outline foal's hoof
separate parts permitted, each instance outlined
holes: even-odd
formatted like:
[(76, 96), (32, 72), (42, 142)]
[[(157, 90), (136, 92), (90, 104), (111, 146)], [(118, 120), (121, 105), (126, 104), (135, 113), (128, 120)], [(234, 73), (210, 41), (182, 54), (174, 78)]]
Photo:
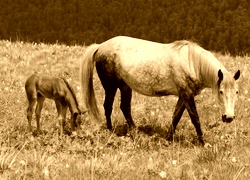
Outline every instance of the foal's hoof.
[(73, 133), (72, 132), (68, 130), (64, 130), (63, 132), (59, 132), (60, 136), (64, 135), (65, 134), (69, 136)]
[(33, 137), (34, 136), (38, 136), (42, 134), (42, 131), (40, 130), (36, 130), (32, 132)]

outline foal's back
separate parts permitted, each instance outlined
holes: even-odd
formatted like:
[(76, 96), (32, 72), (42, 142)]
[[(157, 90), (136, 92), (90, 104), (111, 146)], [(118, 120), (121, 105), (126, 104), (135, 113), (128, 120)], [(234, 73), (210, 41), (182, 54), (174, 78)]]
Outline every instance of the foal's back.
[(39, 94), (47, 98), (54, 99), (54, 100), (64, 96), (67, 92), (67, 88), (68, 89), (63, 79), (58, 77), (50, 76), (42, 74), (40, 74), (34, 73), (36, 74), (32, 74), (27, 80), (25, 86), (26, 91), (28, 98), (36, 98), (38, 94)]

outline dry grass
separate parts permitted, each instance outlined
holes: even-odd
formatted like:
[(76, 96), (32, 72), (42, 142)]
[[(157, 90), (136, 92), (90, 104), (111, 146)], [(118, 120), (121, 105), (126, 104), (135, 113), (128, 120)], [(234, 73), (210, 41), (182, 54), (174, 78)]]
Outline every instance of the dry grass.
[[(211, 147), (204, 148), (193, 144), (196, 133), (186, 112), (178, 126), (173, 143), (168, 142), (163, 138), (170, 124), (176, 98), (172, 96), (159, 98), (145, 97), (134, 92), (132, 103), (132, 113), (136, 124), (140, 130), (126, 133), (125, 121), (119, 107), (119, 95), (115, 98), (113, 113), (113, 124), (116, 129), (112, 132), (106, 131), (104, 118), (101, 126), (94, 123), (85, 116), (81, 117), (84, 121), (77, 137), (65, 135), (60, 139), (55, 105), (49, 100), (45, 101), (41, 119), (42, 123), (43, 134), (38, 136), (27, 133), (27, 121), (26, 116), (27, 102), (24, 90), (24, 84), (27, 77), (35, 71), (53, 75), (64, 76), (72, 85), (75, 89), (78, 99), (80, 99), (79, 70), (80, 60), (84, 52), (84, 47), (74, 46), (37, 44), (18, 42), (0, 41), (0, 145), (0, 179), (226, 179), (250, 179), (250, 149), (249, 126), (250, 114), (249, 108), (250, 102), (250, 84), (249, 63), (250, 57), (235, 57), (217, 54), (217, 56), (231, 72), (235, 72), (238, 68), (242, 70), (241, 85), (239, 100), (236, 107), (237, 119), (229, 125), (221, 122), (220, 109), (209, 89), (203, 91), (201, 95), (196, 98), (197, 106), (201, 121), (205, 141), (211, 144)], [(103, 115), (103, 107), (104, 91), (95, 73), (94, 84), (98, 103)], [(35, 130), (35, 119), (32, 124)]]

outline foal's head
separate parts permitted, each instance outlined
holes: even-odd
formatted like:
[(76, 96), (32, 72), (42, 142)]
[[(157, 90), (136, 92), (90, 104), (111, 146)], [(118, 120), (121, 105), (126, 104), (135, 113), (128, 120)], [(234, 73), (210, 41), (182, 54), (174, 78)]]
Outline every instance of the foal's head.
[(237, 100), (238, 94), (239, 88), (238, 90), (237, 80), (239, 79), (240, 75), (240, 71), (238, 70), (235, 74), (233, 78), (229, 75), (224, 75), (220, 69), (218, 72), (218, 83), (217, 81), (218, 89), (218, 97), (219, 101), (224, 107), (225, 112), (224, 113), (222, 116), (222, 121), (225, 122), (230, 123), (235, 117), (234, 112), (234, 108), (236, 100)]
[(82, 119), (81, 115), (85, 114), (87, 111), (88, 110), (80, 110), (79, 106), (78, 109), (79, 111), (78, 112), (74, 112), (72, 115), (72, 120), (74, 121), (72, 121), (75, 128), (80, 127), (80, 126), (82, 123)]

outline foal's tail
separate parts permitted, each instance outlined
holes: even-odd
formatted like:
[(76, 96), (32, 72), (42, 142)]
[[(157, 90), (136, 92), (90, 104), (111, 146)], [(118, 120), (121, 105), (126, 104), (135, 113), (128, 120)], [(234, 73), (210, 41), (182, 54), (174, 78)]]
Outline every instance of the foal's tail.
[(101, 44), (94, 44), (90, 46), (86, 49), (86, 50), (82, 60), (81, 59), (80, 72), (80, 80), (82, 97), (83, 103), (85, 107), (88, 111), (90, 116), (94, 117), (96, 120), (100, 121), (100, 115), (99, 110), (97, 106), (94, 89), (93, 88), (93, 71), (95, 62), (94, 61), (94, 55), (95, 53), (98, 49), (100, 45)]

